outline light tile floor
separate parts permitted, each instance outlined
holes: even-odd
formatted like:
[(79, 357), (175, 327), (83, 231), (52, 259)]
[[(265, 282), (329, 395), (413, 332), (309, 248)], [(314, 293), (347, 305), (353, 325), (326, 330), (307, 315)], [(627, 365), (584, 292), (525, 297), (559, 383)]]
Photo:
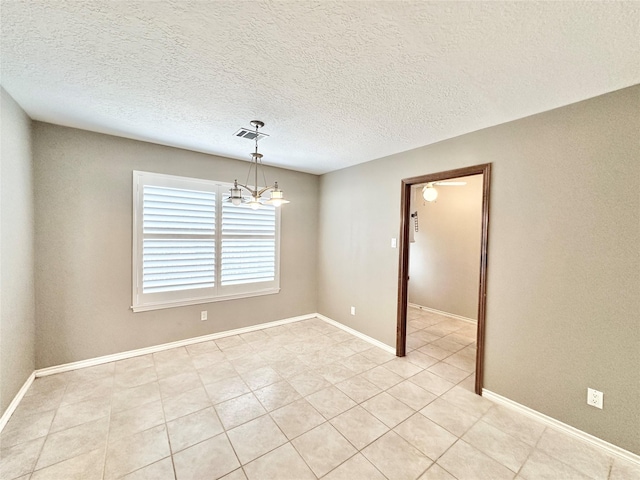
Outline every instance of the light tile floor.
[(473, 394), (475, 355), (475, 327), (467, 323), (410, 308), (408, 322), (408, 356), (400, 359), (320, 320), (314, 319), (37, 379), (0, 436), (0, 477), (4, 480), (189, 479), (349, 479), (539, 479), (640, 479), (640, 469)]

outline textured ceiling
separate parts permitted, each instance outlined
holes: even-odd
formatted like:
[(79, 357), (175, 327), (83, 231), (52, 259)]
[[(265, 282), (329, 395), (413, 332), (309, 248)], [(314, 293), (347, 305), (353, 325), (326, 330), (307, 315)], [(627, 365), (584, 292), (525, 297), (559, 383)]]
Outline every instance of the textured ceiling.
[(640, 2), (379, 2), (147, 1), (1, 1), (1, 84), (33, 119), (248, 160), (253, 143), (231, 135), (254, 118), (264, 120), (269, 137), (259, 143), (266, 163), (314, 173), (322, 173), (403, 151), (640, 83)]

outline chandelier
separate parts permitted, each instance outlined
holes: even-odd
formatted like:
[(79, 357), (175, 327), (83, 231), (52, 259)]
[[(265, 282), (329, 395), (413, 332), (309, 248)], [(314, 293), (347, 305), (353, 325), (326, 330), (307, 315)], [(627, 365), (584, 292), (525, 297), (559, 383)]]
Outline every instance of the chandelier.
[[(263, 188), (259, 188), (258, 183), (258, 168), (262, 166), (262, 173), (264, 184), (267, 184), (262, 163), (262, 159), (263, 155), (258, 152), (259, 129), (265, 126), (264, 122), (258, 120), (254, 120), (250, 122), (255, 128), (255, 151), (251, 153), (251, 163), (245, 184), (239, 184), (237, 180), (234, 180), (234, 185), (230, 190), (230, 196), (227, 201), (235, 205), (239, 205), (245, 203), (255, 210), (266, 204), (278, 207), (283, 204), (291, 202), (284, 199), (283, 193), (276, 182), (271, 186), (267, 186)], [(253, 187), (247, 186), (252, 173), (255, 181)], [(270, 190), (270, 199), (263, 199), (262, 195)], [(249, 198), (242, 196), (242, 188), (250, 194)]]

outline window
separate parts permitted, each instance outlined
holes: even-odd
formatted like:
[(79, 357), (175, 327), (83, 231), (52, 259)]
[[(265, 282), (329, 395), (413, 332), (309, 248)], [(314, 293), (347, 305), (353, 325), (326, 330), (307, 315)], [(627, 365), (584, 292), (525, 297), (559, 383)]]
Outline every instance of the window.
[(133, 311), (141, 311), (275, 293), (279, 292), (279, 210), (272, 206), (266, 205), (256, 211), (244, 204), (236, 206), (228, 202), (230, 184), (212, 181), (135, 171), (133, 175)]

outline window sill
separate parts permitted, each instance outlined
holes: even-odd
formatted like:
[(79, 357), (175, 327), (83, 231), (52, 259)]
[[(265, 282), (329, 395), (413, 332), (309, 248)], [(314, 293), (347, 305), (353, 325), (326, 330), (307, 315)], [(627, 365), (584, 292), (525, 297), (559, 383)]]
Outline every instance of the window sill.
[(169, 302), (153, 304), (130, 306), (134, 313), (162, 309), (173, 308), (192, 305), (218, 302), (267, 295), (278, 294), (281, 288), (271, 288), (263, 290), (247, 293), (242, 293), (222, 296), (184, 300), (173, 302)]

